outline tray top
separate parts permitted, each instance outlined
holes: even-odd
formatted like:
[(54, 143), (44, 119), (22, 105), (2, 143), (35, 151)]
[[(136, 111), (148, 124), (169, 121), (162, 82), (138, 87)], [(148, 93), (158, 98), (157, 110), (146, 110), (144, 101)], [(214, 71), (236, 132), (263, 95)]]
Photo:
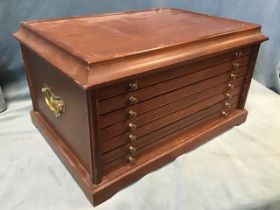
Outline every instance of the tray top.
[(63, 19), (36, 21), (25, 22), (25, 25), (33, 31), (40, 34), (51, 41), (52, 43), (57, 44), (90, 63), (93, 63), (148, 51), (155, 50), (171, 46), (189, 42), (215, 35), (256, 27), (256, 25), (228, 19), (220, 18), (174, 9), (155, 9), (146, 11), (132, 12), (96, 16), (78, 17)]

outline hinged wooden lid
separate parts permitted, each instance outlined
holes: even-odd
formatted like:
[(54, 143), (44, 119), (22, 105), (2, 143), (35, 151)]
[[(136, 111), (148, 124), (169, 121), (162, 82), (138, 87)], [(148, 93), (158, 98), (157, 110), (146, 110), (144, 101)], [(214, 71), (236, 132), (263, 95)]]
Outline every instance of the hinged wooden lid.
[(91, 87), (128, 77), (137, 74), (148, 72), (154, 69), (184, 61), (199, 59), (221, 52), (233, 49), (240, 46), (259, 43), (268, 39), (260, 33), (261, 27), (258, 25), (239, 21), (216, 17), (174, 9), (152, 9), (154, 10), (109, 14), (92, 16), (45, 20), (23, 22), (19, 31), (13, 35), (23, 44), (27, 46), (54, 65), (60, 70), (69, 76), (79, 84), (85, 88)]

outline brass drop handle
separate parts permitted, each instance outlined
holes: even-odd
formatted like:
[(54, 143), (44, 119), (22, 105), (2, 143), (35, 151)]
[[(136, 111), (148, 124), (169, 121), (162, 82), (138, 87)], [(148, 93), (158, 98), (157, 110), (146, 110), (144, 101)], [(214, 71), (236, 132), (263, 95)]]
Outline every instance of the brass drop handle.
[(240, 67), (240, 64), (235, 62), (234, 64), (233, 62), (233, 66), (236, 70), (237, 69)]
[(137, 139), (138, 138), (134, 135), (132, 134), (131, 133), (128, 137), (131, 142), (135, 142)]
[(62, 115), (66, 111), (65, 107), (65, 103), (64, 102), (59, 96), (55, 95), (47, 85), (44, 85), (42, 89), (41, 90), (43, 94), (45, 101), (46, 104), (56, 117), (58, 117)]
[(225, 117), (229, 116), (227, 115), (229, 114), (225, 111), (224, 110), (221, 114)]
[(136, 148), (132, 146), (130, 146), (129, 149), (130, 154), (133, 156), (134, 156), (136, 152)]
[(231, 99), (232, 98), (232, 94), (228, 93), (225, 94), (225, 95), (227, 99)]
[(137, 103), (138, 101), (139, 100), (135, 97), (131, 96), (129, 99), (129, 104), (132, 105)]
[(128, 126), (130, 131), (132, 131), (136, 129), (137, 128), (136, 124), (132, 123), (129, 123)]
[(130, 90), (136, 90), (138, 87), (138, 85), (136, 81), (134, 82), (132, 82), (128, 84)]
[(225, 107), (230, 108), (231, 106), (230, 102), (225, 102), (224, 105)]
[(136, 111), (130, 110), (128, 113), (129, 117), (132, 118), (136, 117), (137, 113)]
[(231, 75), (230, 73), (230, 78), (234, 80), (237, 78), (237, 75), (232, 73)]
[(134, 164), (136, 160), (135, 159), (134, 157), (130, 156), (127, 157), (127, 158), (130, 163), (130, 164)]
[(236, 52), (235, 54), (235, 58), (236, 56), (237, 58), (242, 56), (242, 52)]
[(234, 89), (234, 85), (230, 83), (229, 82), (228, 87), (230, 90)]
[(221, 114), (225, 117), (229, 116), (228, 115), (228, 112), (224, 111), (223, 110)]

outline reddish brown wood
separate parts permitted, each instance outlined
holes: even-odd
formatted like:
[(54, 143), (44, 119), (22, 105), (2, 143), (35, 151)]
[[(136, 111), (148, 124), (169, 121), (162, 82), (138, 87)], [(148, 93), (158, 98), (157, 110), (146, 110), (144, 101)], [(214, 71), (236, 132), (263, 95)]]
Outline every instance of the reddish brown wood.
[[(143, 11), (70, 18), (22, 22), (20, 30), (13, 35), (20, 41), (34, 110), (31, 114), (33, 122), (38, 128), (81, 187), (92, 204), (97, 205), (104, 201), (121, 189), (180, 155), (198, 146), (224, 131), (245, 121), (247, 112), (244, 107), (260, 43), (268, 39), (262, 33), (259, 25), (174, 9), (158, 9)], [(46, 84), (65, 102), (66, 112), (59, 117), (55, 117), (46, 102), (41, 89)], [(138, 101), (133, 105), (127, 105), (127, 99), (132, 96), (137, 97)], [(126, 130), (130, 122), (139, 126), (134, 130)], [(127, 155), (136, 158), (135, 164), (128, 164)], [(127, 116), (130, 110), (137, 111), (137, 116)], [(128, 139), (129, 134), (137, 135), (137, 140)], [(136, 154), (131, 153), (130, 146), (136, 147)], [(138, 86), (132, 85), (128, 90), (128, 85), (136, 81)]]

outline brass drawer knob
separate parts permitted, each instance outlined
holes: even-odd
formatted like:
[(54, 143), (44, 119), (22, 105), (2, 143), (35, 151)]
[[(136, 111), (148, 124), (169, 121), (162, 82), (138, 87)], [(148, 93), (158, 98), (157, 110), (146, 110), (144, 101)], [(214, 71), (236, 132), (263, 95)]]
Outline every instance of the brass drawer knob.
[(129, 151), (131, 155), (135, 155), (136, 151), (136, 148), (132, 146), (129, 146)]
[(236, 52), (235, 54), (235, 58), (236, 57), (238, 58), (242, 56), (242, 52)]
[(224, 111), (223, 110), (221, 114), (223, 115), (221, 116), (227, 117), (228, 116), (228, 112)]
[(240, 64), (235, 62), (233, 64), (233, 68), (238, 69), (240, 66)]
[(130, 118), (132, 118), (136, 117), (137, 113), (136, 111), (130, 110), (128, 113)]
[(227, 85), (230, 90), (234, 89), (234, 85), (230, 83)]
[(230, 108), (231, 106), (232, 105), (228, 102), (225, 102), (224, 105), (225, 107)]
[(130, 131), (132, 131), (136, 129), (137, 128), (136, 124), (132, 123), (129, 123), (128, 126)]
[(138, 85), (136, 81), (134, 82), (132, 82), (128, 84), (129, 88), (129, 90), (136, 90), (138, 87)]
[(127, 157), (129, 162), (131, 163), (129, 164), (134, 164), (136, 160), (134, 157), (130, 156)]
[(134, 135), (132, 134), (131, 133), (128, 137), (131, 142), (135, 142), (137, 139), (138, 138)]
[(129, 99), (129, 104), (132, 105), (137, 103), (138, 101), (139, 100), (135, 97), (131, 96)]
[(227, 99), (231, 99), (232, 98), (232, 94), (228, 93), (225, 94), (225, 95)]
[(231, 79), (235, 80), (237, 77), (237, 75), (233, 73), (231, 73), (230, 76)]

